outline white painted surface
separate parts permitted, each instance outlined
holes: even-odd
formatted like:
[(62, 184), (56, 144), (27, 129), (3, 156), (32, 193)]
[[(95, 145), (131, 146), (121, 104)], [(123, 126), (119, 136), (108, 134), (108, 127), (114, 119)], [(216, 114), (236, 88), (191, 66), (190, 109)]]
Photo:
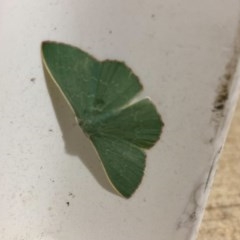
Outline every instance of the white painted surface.
[[(238, 27), (239, 1), (235, 0), (212, 1), (170, 0), (133, 0), (129, 1), (123, 0), (45, 0), (39, 1), (21, 0), (0, 0), (0, 156), (0, 240), (91, 240), (95, 239), (116, 240), (139, 239), (184, 240), (190, 238), (201, 217), (205, 182), (214, 157), (226, 134), (218, 135), (217, 144), (212, 143), (216, 133), (212, 110), (217, 88), (221, 83), (219, 79), (225, 72), (225, 68), (232, 56)], [(125, 61), (139, 76), (145, 88), (144, 94), (149, 95), (156, 104), (163, 118), (165, 125), (161, 140), (148, 153), (146, 174), (140, 187), (130, 200), (126, 200), (110, 192), (105, 178), (91, 146), (75, 123), (74, 117), (55, 87), (50, 84), (49, 91), (43, 74), (40, 56), (40, 45), (42, 40), (55, 40), (78, 46), (100, 59), (112, 58)], [(228, 106), (231, 110), (236, 102), (237, 87), (233, 90), (234, 98)], [(238, 78), (234, 79), (237, 86)]]

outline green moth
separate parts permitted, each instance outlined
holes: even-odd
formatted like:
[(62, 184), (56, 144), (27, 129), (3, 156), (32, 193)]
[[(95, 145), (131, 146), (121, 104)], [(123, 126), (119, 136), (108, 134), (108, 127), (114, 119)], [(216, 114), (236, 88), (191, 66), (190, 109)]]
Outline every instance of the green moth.
[(42, 50), (43, 64), (53, 80), (58, 86), (75, 113), (79, 125), (92, 142), (98, 154), (104, 169), (111, 183), (117, 192), (127, 198), (132, 195), (139, 185), (144, 174), (146, 154), (143, 149), (150, 149), (156, 142), (160, 136), (163, 125), (161, 118), (154, 105), (148, 97), (134, 103), (129, 102), (143, 89), (138, 77), (134, 73), (124, 62), (109, 60), (99, 61), (87, 53), (75, 47), (66, 44), (46, 41), (42, 43)]

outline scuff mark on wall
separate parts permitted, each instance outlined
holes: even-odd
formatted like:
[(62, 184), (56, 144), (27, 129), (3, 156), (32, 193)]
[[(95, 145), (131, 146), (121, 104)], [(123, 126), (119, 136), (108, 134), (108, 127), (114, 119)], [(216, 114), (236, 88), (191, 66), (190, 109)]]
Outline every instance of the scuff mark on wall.
[(207, 189), (209, 192), (209, 185), (211, 184), (216, 168), (216, 164), (218, 160), (222, 150), (222, 146), (220, 146), (213, 156), (210, 158), (212, 158), (211, 165), (204, 171), (204, 175), (201, 178), (195, 185), (191, 194), (189, 198), (189, 200), (177, 222), (177, 227), (175, 228), (179, 231), (184, 229), (188, 232), (188, 236), (187, 239), (192, 239), (193, 236), (196, 236), (203, 214), (205, 206), (206, 200), (208, 196), (206, 193)]
[(195, 221), (198, 219), (198, 215), (202, 210), (202, 193), (204, 188), (204, 184), (205, 183), (201, 182), (199, 184), (195, 186), (190, 197), (188, 202), (185, 208), (178, 221), (177, 226), (177, 230), (181, 229), (182, 228), (186, 228), (190, 229), (195, 225)]
[(211, 184), (211, 181), (213, 176), (215, 172), (215, 170), (214, 172), (217, 161), (218, 160), (223, 147), (224, 146), (220, 146), (219, 149), (215, 155), (213, 159), (212, 163), (208, 172), (208, 173), (205, 183), (204, 191), (205, 193), (208, 188), (209, 184)]
[(215, 100), (213, 104), (213, 110), (212, 108), (213, 114), (213, 121), (215, 124), (215, 129), (217, 130), (221, 121), (221, 119), (225, 116), (224, 111), (226, 104), (227, 101), (230, 95), (230, 91), (232, 82), (235, 72), (236, 72), (240, 54), (240, 21), (239, 24), (238, 30), (236, 34), (233, 50), (232, 56), (227, 64), (225, 68), (225, 71), (222, 76), (220, 76), (219, 80), (220, 82), (218, 87), (216, 91), (217, 93)]

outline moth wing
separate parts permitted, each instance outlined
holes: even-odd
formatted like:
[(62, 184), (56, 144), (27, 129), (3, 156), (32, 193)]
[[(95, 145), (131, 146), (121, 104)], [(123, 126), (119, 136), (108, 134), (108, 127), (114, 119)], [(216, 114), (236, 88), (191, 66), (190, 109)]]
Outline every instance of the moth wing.
[(131, 196), (137, 188), (141, 182), (144, 173), (145, 165), (145, 154), (142, 150), (126, 141), (113, 137), (91, 136), (91, 139), (98, 153), (104, 168), (109, 179), (115, 189), (122, 195), (127, 198)]
[(114, 136), (137, 146), (141, 148), (148, 148), (152, 147), (159, 138), (164, 124), (154, 105), (151, 100), (146, 98), (121, 110), (115, 114), (105, 120), (98, 128), (98, 133), (108, 136)]
[(94, 106), (96, 109), (102, 112), (108, 112), (119, 108), (126, 104), (142, 90), (142, 86), (138, 78), (128, 66), (123, 62), (106, 60), (107, 61), (102, 62), (99, 73), (98, 84), (96, 90)]
[(123, 62), (106, 60), (102, 62), (99, 61), (87, 53), (75, 47), (65, 44), (47, 41), (42, 43), (42, 53), (44, 65), (54, 81), (60, 88), (75, 112), (78, 118), (83, 119), (90, 113), (93, 114), (98, 115), (98, 113), (106, 112), (120, 107), (130, 101), (142, 88), (138, 78)]
[(42, 51), (43, 63), (51, 77), (57, 85), (70, 104), (76, 114), (78, 118), (84, 118), (85, 114), (91, 109), (97, 83), (97, 79), (99, 72), (100, 63), (88, 54), (77, 48), (72, 46), (60, 43), (52, 42), (42, 42)]

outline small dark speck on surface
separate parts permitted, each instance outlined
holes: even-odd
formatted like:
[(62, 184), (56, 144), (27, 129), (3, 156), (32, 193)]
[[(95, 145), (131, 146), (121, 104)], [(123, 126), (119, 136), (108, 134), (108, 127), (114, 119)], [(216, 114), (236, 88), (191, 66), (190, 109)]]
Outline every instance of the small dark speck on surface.
[(231, 80), (232, 76), (232, 74), (230, 73), (226, 73), (224, 76), (224, 77), (227, 81)]
[(155, 14), (151, 14), (151, 18), (154, 19), (155, 19), (156, 15)]
[(211, 144), (213, 143), (214, 139), (215, 138), (211, 137), (208, 142)]
[(66, 203), (68, 207), (70, 206), (70, 202), (69, 201), (67, 202)]
[(110, 31), (107, 33), (112, 34), (112, 30), (108, 30)]
[(69, 192), (68, 196), (72, 196), (70, 197), (75, 198), (75, 195), (73, 193)]
[(30, 79), (31, 82), (35, 82), (36, 78), (35, 79), (34, 77)]
[(196, 211), (193, 211), (189, 216), (189, 217), (191, 221), (195, 221), (197, 216), (196, 213)]
[(53, 132), (53, 129), (50, 129), (47, 131), (52, 132)]

